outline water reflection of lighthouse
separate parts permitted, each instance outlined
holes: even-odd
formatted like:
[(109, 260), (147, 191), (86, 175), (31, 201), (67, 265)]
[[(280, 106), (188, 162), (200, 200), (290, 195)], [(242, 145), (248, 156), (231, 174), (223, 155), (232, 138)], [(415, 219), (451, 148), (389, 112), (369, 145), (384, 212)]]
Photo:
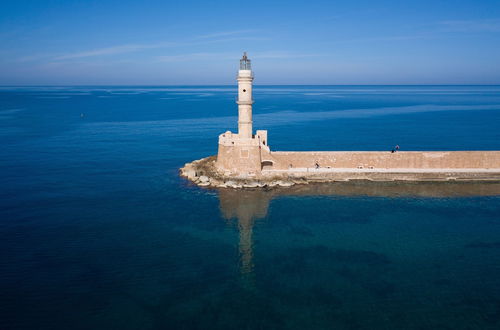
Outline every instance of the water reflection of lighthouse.
[(229, 219), (235, 218), (238, 220), (239, 240), (240, 271), (243, 277), (249, 284), (253, 282), (254, 261), (253, 254), (253, 228), (255, 220), (265, 217), (268, 209), (269, 201), (264, 192), (254, 191), (238, 191), (236, 194), (234, 191), (224, 189), (219, 192), (220, 206), (224, 218)]
[(500, 191), (500, 183), (493, 182), (489, 183), (474, 183), (452, 182), (440, 183), (430, 182), (408, 183), (394, 182), (390, 183), (370, 182), (355, 183), (349, 182), (341, 182), (321, 185), (302, 185), (284, 189), (265, 190), (261, 189), (243, 190), (223, 189), (219, 190), (220, 209), (223, 217), (229, 220), (234, 218), (238, 219), (239, 239), (240, 271), (245, 284), (253, 287), (254, 279), (254, 252), (253, 229), (255, 221), (267, 216), (270, 201), (276, 198), (295, 196), (342, 196), (346, 197), (359, 196), (400, 197), (432, 197), (485, 196), (498, 196)]

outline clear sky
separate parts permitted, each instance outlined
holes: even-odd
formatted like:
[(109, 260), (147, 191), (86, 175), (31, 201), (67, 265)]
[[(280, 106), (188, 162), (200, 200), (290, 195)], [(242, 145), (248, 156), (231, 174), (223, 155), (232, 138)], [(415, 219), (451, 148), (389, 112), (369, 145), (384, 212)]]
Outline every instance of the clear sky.
[(114, 84), (128, 85), (217, 84), (233, 84), (241, 52), (247, 51), (253, 63), (257, 84), (500, 84), (500, 1), (477, 0), (473, 1), (305, 1), (250, 1), (193, 1), (189, 0), (135, 1), (85, 1), (1, 0), (0, 5), (0, 85), (49, 85)]

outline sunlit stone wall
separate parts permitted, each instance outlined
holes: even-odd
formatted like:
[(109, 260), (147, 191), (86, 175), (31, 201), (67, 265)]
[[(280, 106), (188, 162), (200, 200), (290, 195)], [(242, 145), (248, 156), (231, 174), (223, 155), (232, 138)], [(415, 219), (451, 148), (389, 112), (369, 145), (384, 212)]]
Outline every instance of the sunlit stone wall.
[(272, 169), (276, 169), (283, 170), (293, 168), (314, 168), (317, 162), (320, 167), (343, 168), (384, 169), (500, 169), (500, 151), (463, 151), (429, 152), (375, 152), (353, 151), (344, 151), (342, 152), (272, 152), (267, 158), (273, 162)]

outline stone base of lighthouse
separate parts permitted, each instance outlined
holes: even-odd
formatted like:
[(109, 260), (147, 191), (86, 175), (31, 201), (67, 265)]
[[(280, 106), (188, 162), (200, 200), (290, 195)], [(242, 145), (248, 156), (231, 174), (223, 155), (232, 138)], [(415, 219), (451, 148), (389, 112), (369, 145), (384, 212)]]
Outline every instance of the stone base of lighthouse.
[(222, 134), (219, 137), (218, 151), (216, 165), (217, 170), (226, 176), (251, 177), (260, 177), (263, 166), (267, 166), (265, 162), (270, 152), (267, 139), (267, 131), (263, 130), (257, 130), (256, 134), (249, 138), (240, 136), (229, 131)]

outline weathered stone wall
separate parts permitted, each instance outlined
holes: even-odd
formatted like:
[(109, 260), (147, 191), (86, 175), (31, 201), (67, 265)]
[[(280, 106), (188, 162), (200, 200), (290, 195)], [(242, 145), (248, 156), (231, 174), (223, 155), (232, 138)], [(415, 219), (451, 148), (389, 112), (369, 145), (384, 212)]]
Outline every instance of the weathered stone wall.
[(344, 152), (272, 152), (263, 156), (263, 161), (268, 160), (273, 162), (272, 169), (277, 170), (284, 170), (292, 168), (314, 168), (316, 161), (321, 167), (342, 168), (389, 169), (487, 169), (500, 168), (500, 151), (468, 151), (424, 152), (395, 152), (397, 153), (386, 152), (342, 151)]
[(259, 147), (251, 145), (244, 145), (226, 146), (220, 143), (218, 153), (216, 167), (222, 172), (232, 172), (229, 174), (248, 175), (258, 175), (261, 167), (261, 160)]
[(229, 131), (220, 135), (219, 138), (219, 146), (216, 165), (216, 168), (227, 175), (260, 175), (262, 164), (261, 152), (267, 154), (271, 151), (267, 145), (267, 131), (263, 130), (258, 130), (255, 135), (253, 135), (249, 138), (242, 137), (238, 134), (234, 134)]

